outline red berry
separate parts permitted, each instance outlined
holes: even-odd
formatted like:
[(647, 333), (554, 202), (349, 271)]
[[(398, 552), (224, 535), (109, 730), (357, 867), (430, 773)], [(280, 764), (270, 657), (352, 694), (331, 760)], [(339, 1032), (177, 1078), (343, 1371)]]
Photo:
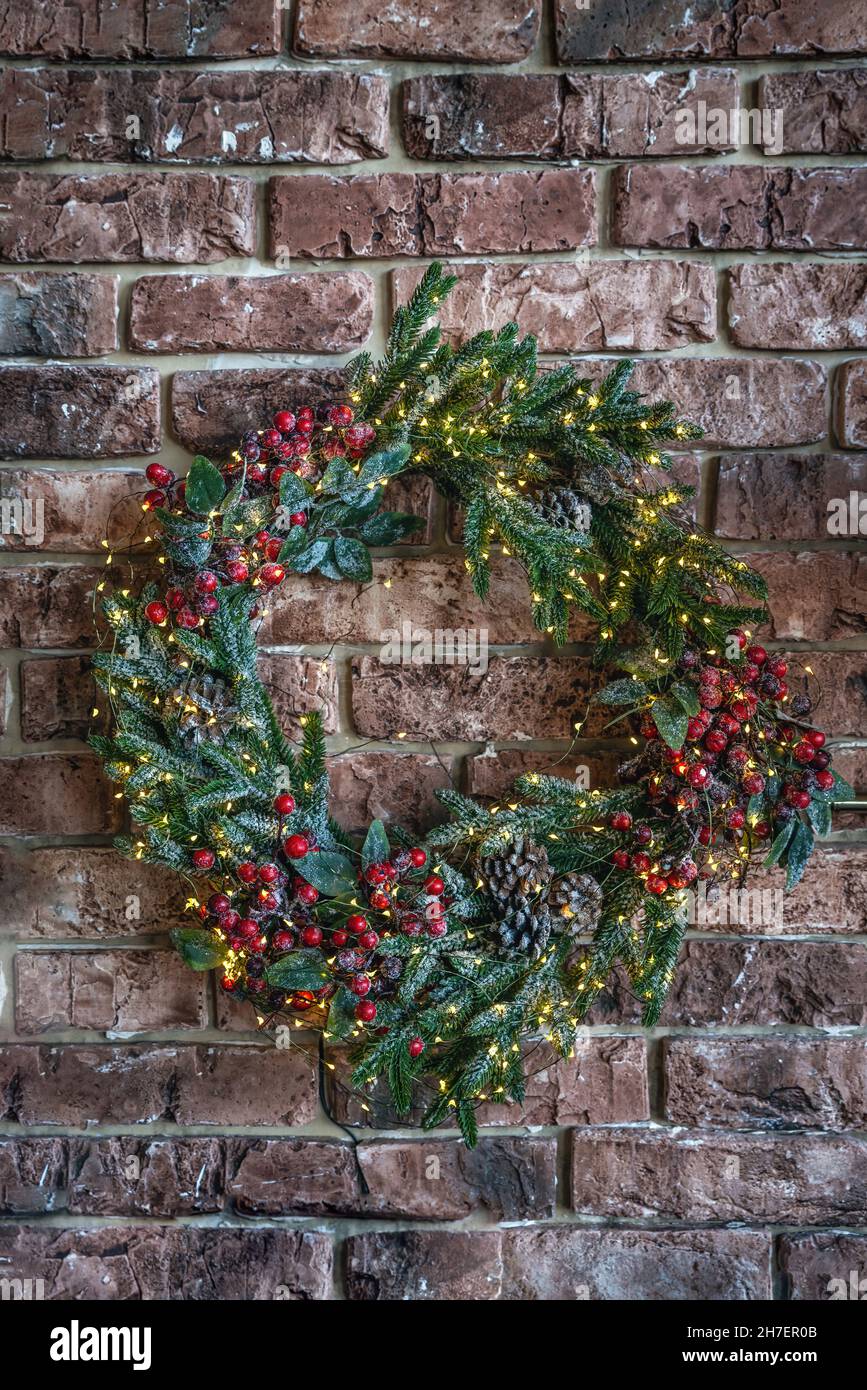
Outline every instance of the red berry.
[(425, 1051), (425, 1044), (422, 1038), (416, 1036), (409, 1041), (408, 1048), (409, 1055), (413, 1058), (420, 1056)]
[(703, 787), (709, 779), (710, 774), (706, 765), (702, 764), (698, 764), (691, 767), (687, 775), (687, 780), (692, 787), (697, 789)]
[(632, 817), (627, 811), (619, 811), (611, 815), (610, 824), (612, 828), (618, 831), (625, 831), (631, 828), (632, 822)]
[(175, 620), (177, 626), (189, 629), (197, 627), (199, 623), (199, 617), (189, 606), (183, 606), (176, 615)]
[(655, 895), (662, 895), (667, 890), (668, 884), (666, 880), (658, 875), (650, 874), (645, 881), (645, 886), (647, 890)]
[(699, 680), (701, 684), (712, 686), (720, 684), (720, 673), (715, 667), (709, 666), (703, 666), (699, 672)]
[(811, 742), (805, 741), (798, 743), (792, 751), (792, 755), (797, 762), (801, 764), (807, 764), (813, 761), (816, 751)]
[(744, 789), (750, 796), (757, 795), (763, 791), (765, 787), (765, 780), (759, 773), (751, 773), (743, 778), (742, 785)]
[(353, 449), (364, 449), (372, 440), (375, 436), (375, 430), (368, 423), (360, 422), (352, 425), (347, 431), (345, 436), (347, 444)]
[(650, 843), (653, 837), (652, 831), (650, 827), (646, 825), (641, 825), (636, 828), (635, 835), (636, 841), (642, 845), (646, 845)]
[(611, 857), (612, 863), (619, 869), (625, 870), (630, 866), (630, 856), (627, 850), (619, 849), (614, 851)]
[(169, 610), (165, 603), (156, 600), (149, 603), (145, 609), (145, 615), (150, 622), (156, 625), (164, 623), (167, 619)]
[(732, 701), (731, 708), (732, 712), (739, 720), (743, 721), (749, 718), (751, 712), (749, 703), (744, 699)]
[(729, 635), (736, 637), (738, 646), (741, 651), (743, 651), (747, 644), (747, 636), (740, 630), (736, 630)]
[(284, 410), (276, 413), (273, 419), (273, 422), (276, 429), (284, 433), (289, 433), (295, 428), (296, 418), (292, 411)]
[(274, 809), (279, 815), (284, 816), (290, 815), (294, 812), (296, 804), (293, 795), (284, 793), (277, 796), (274, 800), (273, 805)]
[(261, 866), (258, 871), (258, 876), (261, 881), (265, 883), (271, 884), (277, 881), (280, 876), (280, 869), (272, 863), (268, 863)]
[(342, 947), (346, 945), (349, 940), (349, 936), (347, 932), (341, 929), (337, 929), (332, 932), (331, 940), (334, 947)]
[(810, 803), (810, 797), (808, 792), (801, 790), (794, 790), (789, 798), (790, 803), (798, 809), (806, 809)]
[(194, 586), (197, 592), (201, 594), (209, 594), (214, 592), (218, 588), (219, 582), (218, 576), (212, 571), (208, 570), (203, 570), (196, 575), (194, 581)]
[(286, 572), (282, 565), (274, 563), (267, 563), (260, 568), (259, 572), (259, 576), (262, 581), (270, 587), (274, 587), (280, 584), (284, 580)]
[(321, 944), (323, 937), (323, 933), (319, 927), (312, 925), (304, 928), (301, 934), (302, 940), (307, 947), (316, 947)]
[(705, 737), (705, 746), (711, 752), (717, 754), (721, 752), (726, 748), (728, 741), (727, 737), (722, 730), (711, 730)]
[(278, 898), (274, 894), (269, 892), (265, 889), (261, 889), (258, 895), (260, 910), (267, 912), (272, 912), (277, 910), (279, 906)]
[(349, 982), (349, 989), (356, 995), (360, 997), (366, 996), (369, 992), (371, 987), (371, 982), (365, 975), (358, 975), (351, 978)]
[(367, 919), (361, 914), (353, 914), (347, 919), (346, 924), (347, 930), (354, 934), (363, 932), (367, 929), (368, 925)]
[(439, 896), (444, 892), (445, 886), (444, 881), (439, 876), (432, 874), (424, 882), (424, 888), (427, 893), (432, 896)]
[(242, 918), (237, 925), (237, 931), (240, 936), (246, 940), (250, 940), (258, 936), (260, 931), (259, 925), (253, 918)]
[(221, 987), (224, 991), (229, 992), (233, 991), (236, 987), (236, 980), (226, 975), (222, 976), (220, 981)]
[(401, 933), (409, 937), (416, 937), (421, 934), (423, 927), (422, 919), (412, 913), (402, 918), (400, 926)]
[(821, 790), (831, 790), (835, 784), (834, 774), (828, 770), (823, 770), (816, 773), (816, 783)]
[(648, 873), (651, 867), (651, 859), (649, 855), (644, 852), (638, 852), (632, 856), (631, 863), (633, 869), (638, 873)]
[(275, 562), (278, 558), (283, 545), (283, 540), (278, 537), (273, 537), (266, 542), (265, 549), (265, 553), (268, 559)]
[(364, 878), (367, 883), (371, 885), (376, 885), (381, 884), (385, 881), (386, 877), (384, 865), (377, 863), (373, 863), (368, 866), (364, 873)]
[(311, 1008), (314, 1002), (313, 997), (308, 991), (299, 991), (293, 996), (291, 1007), (295, 1010), (301, 1012), (305, 1011)]
[(239, 560), (234, 560), (227, 563), (226, 568), (226, 572), (232, 583), (241, 583), (247, 580), (249, 576), (249, 568), (245, 561)]
[(699, 687), (699, 697), (701, 705), (706, 709), (716, 709), (722, 704), (723, 696), (719, 688), (706, 686)]
[(337, 427), (350, 426), (354, 417), (354, 413), (350, 407), (346, 405), (338, 405), (331, 407), (328, 413), (328, 419), (331, 424)]
[(291, 949), (294, 943), (294, 938), (292, 932), (286, 929), (279, 929), (274, 935), (272, 939), (272, 945), (276, 951), (287, 951)]
[(355, 1016), (359, 1021), (367, 1023), (371, 1022), (376, 1018), (377, 1008), (373, 1001), (363, 1000), (356, 1005), (355, 1010)]
[(208, 900), (208, 911), (214, 915), (222, 916), (230, 911), (231, 905), (229, 898), (225, 894), (215, 893)]
[(212, 868), (215, 862), (215, 856), (214, 851), (208, 848), (197, 849), (193, 853), (193, 862), (196, 868), (203, 871), (206, 871)]
[(806, 733), (805, 737), (814, 748), (820, 749), (825, 745), (826, 739), (826, 735), (821, 730), (811, 730)]
[(743, 809), (736, 807), (729, 810), (726, 816), (726, 823), (729, 828), (736, 829), (741, 829), (745, 825), (746, 819)]
[(777, 678), (784, 678), (788, 671), (788, 665), (784, 660), (778, 659), (774, 659), (768, 663), (768, 671)]
[(375, 910), (382, 911), (386, 910), (390, 904), (390, 900), (388, 895), (383, 889), (375, 889), (370, 895), (370, 904)]
[(308, 417), (303, 411), (298, 414), (296, 421), (296, 430), (303, 435), (308, 435), (312, 433), (314, 429), (314, 421), (312, 417), (312, 412)]
[(410, 850), (410, 855), (413, 867), (420, 868), (424, 866), (427, 861), (427, 856), (425, 851), (419, 847), (415, 847)]
[(359, 947), (365, 950), (374, 950), (378, 944), (380, 939), (378, 933), (372, 930), (368, 930), (358, 936), (357, 943)]
[(769, 824), (764, 821), (758, 821), (752, 828), (752, 832), (755, 837), (762, 840), (768, 838), (771, 832)]
[(701, 738), (705, 729), (705, 725), (704, 720), (700, 717), (696, 716), (689, 719), (687, 729), (687, 739), (694, 742)]
[(150, 490), (145, 494), (142, 506), (144, 511), (149, 511), (158, 508), (164, 507), (167, 499), (165, 493), (159, 489)]
[(296, 890), (296, 894), (300, 901), (311, 906), (317, 902), (319, 898), (319, 891), (311, 884), (304, 882), (297, 886)]
[(236, 930), (240, 917), (238, 912), (231, 908), (220, 915), (220, 925), (224, 931), (230, 933)]
[(251, 884), (256, 881), (258, 874), (257, 867), (252, 863), (248, 861), (240, 864), (236, 870), (236, 874), (239, 880), (246, 884)]
[(170, 483), (174, 481), (175, 474), (164, 465), (157, 462), (153, 462), (146, 467), (145, 475), (149, 481), (159, 488), (167, 487)]
[(290, 523), (294, 526), (307, 526), (307, 516), (304, 511), (290, 513)]
[(746, 653), (747, 659), (756, 666), (761, 666), (767, 661), (767, 652), (761, 645), (755, 645), (747, 648)]
[(310, 847), (306, 837), (300, 834), (295, 834), (290, 836), (284, 841), (283, 846), (284, 851), (289, 858), (297, 859), (305, 857), (308, 853)]
[(427, 931), (428, 936), (435, 939), (440, 938), (446, 934), (447, 930), (447, 922), (440, 920), (428, 922)]
[(170, 587), (166, 593), (166, 601), (168, 605), (172, 610), (176, 611), (185, 605), (185, 596), (182, 589), (175, 587)]
[(219, 609), (219, 602), (215, 595), (203, 595), (198, 599), (197, 606), (200, 615), (205, 616), (213, 616)]

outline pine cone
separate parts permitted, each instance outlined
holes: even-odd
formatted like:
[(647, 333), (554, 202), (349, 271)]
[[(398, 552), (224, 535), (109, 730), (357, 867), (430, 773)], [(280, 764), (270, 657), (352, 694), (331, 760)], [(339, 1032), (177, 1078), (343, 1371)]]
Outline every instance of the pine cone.
[(538, 495), (535, 500), (537, 512), (551, 525), (584, 533), (589, 530), (591, 504), (586, 496), (568, 487), (553, 487)]
[(597, 924), (601, 913), (604, 896), (602, 888), (591, 875), (570, 872), (555, 880), (548, 892), (547, 903), (555, 918), (554, 929), (559, 927), (570, 935), (576, 935), (593, 930)]
[(232, 704), (228, 689), (223, 681), (210, 675), (202, 677), (191, 676), (171, 692), (169, 698), (175, 701), (179, 707), (179, 730), (185, 741), (194, 746), (204, 742), (220, 742), (226, 737), (240, 714), (239, 708)]
[(551, 870), (546, 850), (521, 836), (503, 856), (489, 856), (483, 859), (481, 866), (499, 923), (496, 933), (502, 947), (511, 951), (520, 951), (536, 959), (545, 948), (551, 931), (550, 913), (545, 899), (551, 879)]

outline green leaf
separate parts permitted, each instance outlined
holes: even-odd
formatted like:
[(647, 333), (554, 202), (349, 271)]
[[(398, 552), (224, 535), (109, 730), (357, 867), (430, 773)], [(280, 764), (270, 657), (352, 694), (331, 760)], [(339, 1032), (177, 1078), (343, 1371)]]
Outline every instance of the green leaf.
[(278, 557), (279, 561), (292, 567), (294, 558), (300, 554), (309, 544), (306, 529), (302, 526), (294, 526), (282, 544)]
[(235, 540), (242, 541), (262, 529), (270, 519), (272, 510), (270, 496), (264, 495), (257, 498), (238, 503), (224, 511), (222, 518), (222, 534)]
[(333, 1037), (342, 1039), (348, 1036), (357, 1025), (355, 1010), (358, 1000), (345, 985), (341, 985), (332, 998), (329, 1010), (326, 1028), (327, 1033)]
[(817, 835), (822, 836), (829, 834), (832, 828), (832, 807), (830, 803), (815, 800), (811, 800), (807, 810), (808, 817)]
[(383, 546), (390, 545), (419, 530), (424, 523), (422, 518), (412, 514), (393, 512), (380, 512), (364, 523), (359, 530), (362, 538), (369, 546)]
[(786, 888), (788, 892), (795, 887), (802, 877), (814, 845), (814, 838), (812, 830), (806, 822), (798, 821), (796, 830), (788, 846), (786, 857), (787, 875)]
[(775, 838), (763, 863), (763, 867), (771, 867), (779, 861), (795, 831), (796, 822), (793, 818), (791, 821), (786, 822)]
[(826, 791), (817, 788), (811, 791), (811, 796), (815, 801), (833, 803), (852, 800), (856, 799), (856, 794), (851, 785), (831, 769), (834, 780), (834, 786)]
[(266, 969), (265, 977), (269, 984), (281, 989), (315, 991), (329, 980), (329, 971), (325, 959), (319, 951), (314, 949), (293, 951), (275, 962)]
[(380, 863), (388, 861), (390, 854), (390, 846), (384, 826), (381, 820), (377, 819), (372, 822), (367, 833), (362, 850), (362, 867), (365, 871), (372, 863)]
[(387, 1072), (387, 1079), (396, 1112), (401, 1115), (410, 1111), (412, 1099), (412, 1072), (409, 1055), (405, 1045), (398, 1043), (389, 1061)]
[(368, 457), (356, 479), (357, 484), (361, 487), (369, 487), (375, 483), (379, 483), (403, 471), (411, 451), (409, 444), (402, 444), (393, 448), (384, 450)]
[(318, 567), (329, 551), (331, 543), (329, 540), (320, 538), (314, 541), (294, 557), (289, 557), (289, 562), (293, 570), (298, 573), (309, 573)]
[(323, 851), (311, 851), (303, 859), (295, 861), (293, 867), (304, 879), (315, 887), (325, 896), (334, 897), (350, 895), (356, 891), (357, 883), (355, 867), (347, 857), (335, 851)]
[(594, 699), (599, 703), (605, 705), (629, 705), (638, 703), (649, 693), (646, 685), (640, 680), (629, 678), (620, 679), (610, 683), (595, 695)]
[(348, 461), (342, 457), (335, 457), (329, 463), (321, 480), (321, 492), (331, 495), (336, 495), (347, 500), (353, 497), (358, 491), (358, 478)]
[(311, 493), (301, 478), (291, 471), (281, 475), (279, 486), (279, 493), (281, 506), (285, 507), (290, 513), (305, 510), (310, 506), (312, 500)]
[(701, 708), (697, 692), (692, 686), (682, 682), (675, 682), (670, 689), (670, 693), (688, 716), (694, 717), (698, 715)]
[(226, 490), (222, 476), (217, 468), (204, 456), (195, 456), (186, 479), (185, 501), (189, 509), (199, 514), (206, 515), (216, 508), (222, 500)]
[(687, 733), (688, 723), (688, 715), (677, 707), (668, 696), (658, 698), (653, 704), (650, 713), (662, 739), (673, 750), (681, 749)]
[(341, 535), (334, 540), (334, 559), (341, 573), (345, 578), (360, 582), (368, 582), (372, 576), (372, 566), (370, 554), (363, 542)]
[(211, 932), (201, 928), (191, 927), (176, 927), (170, 933), (173, 944), (187, 966), (197, 971), (207, 971), (222, 964), (225, 957), (225, 949), (214, 937)]

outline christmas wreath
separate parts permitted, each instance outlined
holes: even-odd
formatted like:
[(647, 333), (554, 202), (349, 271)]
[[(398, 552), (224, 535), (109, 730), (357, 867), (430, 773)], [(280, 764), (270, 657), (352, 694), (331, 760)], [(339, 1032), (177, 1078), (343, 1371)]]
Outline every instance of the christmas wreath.
[[(431, 318), (455, 281), (434, 264), (395, 318), (383, 360), (363, 354), (350, 365), (344, 400), (278, 412), (268, 427), (247, 433), (223, 466), (197, 456), (183, 481), (158, 462), (150, 464), (144, 506), (158, 563), (140, 590), (108, 575), (98, 586), (107, 625), (93, 665), (111, 706), (111, 732), (91, 739), (130, 805), (135, 833), (116, 842), (131, 858), (168, 866), (190, 880), (190, 922), (173, 930), (174, 945), (192, 969), (219, 971), (220, 988), (255, 1005), (263, 1027), (287, 1015), (349, 1045), (358, 1089), (385, 1077), (397, 1112), (410, 1111), (415, 1083), (429, 1087), (428, 1128), (455, 1117), (467, 1142), (474, 1143), (478, 1102), (523, 1099), (526, 1045), (543, 1038), (564, 1056), (612, 971), (624, 973), (649, 1025), (657, 1020), (674, 971), (694, 880), (739, 882), (756, 859), (785, 867), (789, 888), (801, 877), (816, 834), (829, 831), (832, 803), (852, 794), (832, 768), (803, 677), (750, 638), (765, 616), (763, 579), (692, 524), (682, 506), (690, 490), (655, 480), (673, 461), (663, 446), (700, 435), (668, 402), (648, 403), (627, 387), (632, 364), (624, 361), (596, 385), (569, 365), (540, 369), (533, 338), (519, 338), (516, 326), (479, 334), (457, 348), (443, 342)], [(406, 469), (422, 471), (462, 510), (465, 562), (477, 594), (487, 596), (495, 547), (526, 571), (535, 624), (557, 643), (566, 642), (574, 609), (588, 616), (598, 633), (593, 662), (614, 677), (592, 697), (622, 723), (636, 749), (611, 790), (583, 790), (570, 780), (533, 773), (519, 778), (506, 805), (485, 805), (452, 791), (439, 793), (452, 817), (419, 844), (376, 820), (358, 846), (331, 815), (322, 720), (316, 713), (301, 717), (298, 741), (286, 737), (257, 671), (257, 630), (275, 593), (294, 573), (362, 584), (372, 581), (371, 551), (413, 532), (418, 518), (382, 509), (387, 483)]]

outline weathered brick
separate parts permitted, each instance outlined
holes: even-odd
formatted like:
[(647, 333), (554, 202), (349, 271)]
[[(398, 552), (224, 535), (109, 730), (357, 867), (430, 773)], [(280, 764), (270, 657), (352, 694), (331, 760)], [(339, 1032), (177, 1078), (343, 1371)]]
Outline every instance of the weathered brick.
[(56, 738), (73, 738), (85, 740), (92, 724), (91, 710), (98, 707), (94, 702), (96, 691), (89, 656), (23, 662), (20, 669), (21, 691), (21, 735), (24, 741), (36, 742)]
[(852, 491), (867, 493), (867, 455), (758, 453), (721, 458), (719, 465), (713, 530), (721, 537), (743, 540), (819, 540), (838, 533), (829, 532), (830, 519), (838, 510), (831, 505), (833, 499), (843, 499), (847, 504)]
[(867, 972), (867, 947), (849, 942), (720, 941), (690, 941), (685, 944), (662, 1019), (669, 1026), (797, 1025), (822, 1028), (862, 1026), (867, 1020), (864, 983)]
[(159, 376), (154, 370), (119, 366), (74, 366), (53, 364), (0, 366), (0, 401), (3, 407), (0, 431), (0, 458), (110, 458), (157, 452), (160, 446)]
[(26, 1125), (52, 1124), (79, 1127), (89, 1124), (136, 1125), (168, 1121), (182, 1125), (307, 1125), (315, 1118), (318, 1100), (316, 1050), (297, 1045), (288, 1050), (254, 1043), (238, 1046), (223, 1042), (219, 1047), (186, 1045), (80, 1046), (13, 1045), (0, 1049), (0, 1117)]
[(312, 275), (240, 276), (193, 276), (159, 275), (142, 277), (133, 286), (130, 308), (129, 345), (142, 352), (279, 351), (341, 352), (364, 343), (372, 327), (373, 291), (371, 280), (361, 272), (337, 272)]
[(66, 1141), (58, 1138), (37, 1138), (29, 1139), (12, 1138), (0, 1140), (0, 1213), (6, 1216), (52, 1212), (63, 1205), (64, 1190), (67, 1186), (68, 1162)]
[(857, 448), (867, 447), (867, 363), (861, 360), (854, 360), (841, 365), (836, 375), (837, 392), (836, 399), (836, 427), (839, 440), (844, 447)]
[(867, 630), (867, 556), (855, 553), (805, 551), (796, 554), (784, 552), (758, 552), (751, 554), (750, 561), (768, 582), (770, 619), (765, 631), (775, 639), (828, 640), (857, 636)]
[(468, 760), (469, 780), (468, 790), (472, 795), (500, 799), (510, 791), (516, 778), (527, 773), (542, 772), (568, 780), (582, 778), (582, 785), (592, 788), (608, 787), (614, 782), (618, 765), (625, 756), (623, 752), (584, 747), (581, 741), (571, 746), (566, 757), (560, 752), (529, 751), (510, 749), (494, 751), (490, 749)]
[[(543, 352), (670, 348), (690, 342), (714, 340), (716, 329), (716, 295), (713, 268), (695, 262), (655, 261), (598, 261), (583, 264), (465, 265), (454, 267), (459, 281), (441, 310), (439, 320), (446, 336), (454, 340), (485, 329), (497, 330), (516, 320), (522, 333), (534, 334)], [(424, 273), (414, 266), (392, 272), (394, 302), (406, 300)]]
[(484, 63), (518, 62), (532, 51), (539, 32), (541, 5), (520, 3), (516, 0), (480, 0), (470, 12), (459, 0), (443, 0), (435, 7), (422, 10), (409, 6), (383, 10), (367, 3), (350, 9), (340, 0), (300, 0), (295, 21), (294, 50), (304, 56), (353, 57), (392, 57), (404, 59), (461, 60)]
[(452, 758), (413, 753), (368, 752), (344, 756), (333, 755), (328, 761), (332, 812), (348, 830), (364, 831), (374, 818), (396, 823), (414, 832), (446, 819), (446, 812), (435, 796), (435, 791), (451, 787)]
[(94, 755), (83, 754), (36, 754), (20, 757), (3, 757), (0, 763), (0, 834), (17, 835), (82, 835), (115, 832), (120, 829), (122, 818), (121, 804), (114, 799), (112, 787), (102, 772), (100, 762)]
[(0, 934), (40, 939), (111, 937), (165, 932), (177, 925), (184, 908), (185, 888), (178, 876), (163, 868), (138, 862), (133, 870), (129, 862), (112, 848), (66, 846), (28, 850), (0, 850)]
[(468, 1150), (460, 1140), (438, 1140), (346, 1143), (331, 1140), (291, 1139), (262, 1140), (245, 1146), (231, 1165), (228, 1193), (239, 1213), (249, 1216), (321, 1215), (338, 1214), (408, 1218), (415, 1220), (461, 1220), (483, 1207), (497, 1219), (522, 1220), (552, 1216), (556, 1183), (556, 1141), (531, 1138), (483, 1138), (476, 1149)]
[(595, 175), (591, 170), (560, 169), (494, 174), (430, 174), (392, 173), (338, 178), (324, 174), (306, 176), (300, 190), (297, 178), (272, 179), (270, 189), (270, 255), (310, 258), (378, 257), (562, 251), (596, 242)]
[(117, 277), (88, 274), (10, 272), (0, 274), (0, 352), (6, 355), (25, 355), (51, 357), (89, 357), (117, 349)]
[(225, 1163), (222, 1143), (215, 1139), (195, 1138), (152, 1140), (118, 1137), (93, 1142), (72, 1141), (67, 1209), (76, 1215), (171, 1217), (218, 1212), (224, 1207)]
[[(806, 875), (798, 886), (785, 893), (785, 874), (782, 870), (757, 867), (751, 871), (745, 887), (747, 910), (741, 910), (741, 900), (724, 895), (701, 915), (700, 931), (750, 936), (773, 936), (803, 934), (860, 934), (867, 931), (867, 908), (864, 904), (862, 886), (867, 869), (867, 851), (856, 845), (834, 847), (827, 844), (815, 847)], [(845, 778), (848, 771), (840, 760), (840, 749), (834, 748), (834, 764)], [(835, 811), (833, 827), (838, 828), (841, 814)]]
[[(863, 745), (850, 746), (839, 745), (834, 749), (835, 767), (849, 784), (855, 788), (858, 796), (863, 798), (867, 789), (867, 748)], [(851, 810), (841, 811), (838, 807), (834, 814), (834, 828), (863, 828), (864, 811)]]
[(0, 1230), (0, 1260), (13, 1277), (44, 1280), (46, 1300), (96, 1300), (237, 1301), (285, 1299), (313, 1301), (330, 1298), (332, 1283), (332, 1249), (330, 1237), (316, 1232), (269, 1229), (211, 1229), (153, 1224), (133, 1227), (109, 1226), (82, 1229), (4, 1224)]
[(0, 737), (5, 735), (7, 727), (7, 714), (9, 683), (9, 674), (5, 667), (0, 670)]
[[(514, 1125), (603, 1124), (638, 1122), (649, 1118), (646, 1045), (642, 1037), (586, 1034), (576, 1039), (572, 1060), (559, 1059), (546, 1044), (527, 1044), (525, 1060), (526, 1098), (522, 1105), (490, 1103), (481, 1105), (476, 1115), (480, 1126)], [(329, 1057), (336, 1069), (325, 1071), (326, 1097), (329, 1114), (338, 1123), (357, 1127), (391, 1129), (403, 1122), (419, 1123), (427, 1103), (421, 1098), (409, 1117), (396, 1116), (384, 1081), (360, 1094), (349, 1085), (351, 1066), (342, 1050), (334, 1049)]]
[(597, 7), (587, 7), (582, 0), (556, 0), (557, 49), (560, 62), (782, 56), (855, 53), (867, 51), (867, 33), (861, 14), (844, 0), (827, 0), (819, 10), (805, 0), (783, 0), (770, 8), (763, 0), (745, 0), (721, 5), (715, 0), (674, 0), (662, 7), (654, 0), (640, 0), (637, 5), (620, 0)]
[(575, 1211), (597, 1217), (648, 1218), (719, 1222), (760, 1220), (799, 1225), (867, 1225), (867, 1145), (862, 1139), (839, 1136), (698, 1134), (690, 1131), (588, 1130), (572, 1131), (572, 1205)]
[(772, 349), (814, 349), (827, 350), (864, 347), (867, 343), (867, 268), (851, 263), (827, 265), (801, 263), (793, 265), (749, 265), (732, 268), (728, 271), (729, 285), (728, 317), (733, 342), (742, 347)]
[(143, 262), (208, 263), (255, 252), (255, 212), (253, 184), (248, 179), (203, 173), (112, 173), (84, 176), (0, 171), (0, 195), (5, 209), (0, 224), (0, 259), (15, 262)]
[(615, 169), (612, 187), (612, 234), (615, 245), (671, 248), (740, 249), (854, 250), (865, 247), (865, 230), (857, 212), (867, 194), (867, 168), (836, 168), (783, 169), (752, 165), (721, 165), (666, 168), (664, 180), (652, 166), (635, 164)]
[(779, 1265), (784, 1278), (787, 1298), (794, 1301), (863, 1300), (867, 1289), (867, 1238), (839, 1233), (818, 1233), (810, 1236), (782, 1236), (779, 1243)]
[(489, 644), (507, 644), (537, 640), (530, 615), (526, 579), (519, 567), (510, 561), (492, 561), (491, 602), (484, 602), (476, 596), (462, 558), (454, 555), (401, 559), (383, 558), (373, 560), (373, 584), (363, 588), (347, 583), (338, 584), (316, 575), (298, 577), (289, 589), (277, 592), (260, 637), (266, 646), (341, 642), (391, 644), (401, 643), (405, 623), (425, 632), (486, 631)]
[(142, 521), (141, 500), (147, 484), (140, 470), (128, 469), (58, 471), (50, 469), (23, 468), (0, 470), (0, 497), (10, 503), (16, 516), (16, 501), (21, 502), (18, 530), (0, 535), (0, 546), (11, 551), (43, 550), (70, 553), (98, 553), (105, 538), (113, 546), (120, 543), (127, 544)]
[[(690, 71), (618, 74), (580, 73), (555, 75), (491, 73), (460, 73), (417, 76), (405, 81), (402, 92), (404, 145), (412, 158), (450, 159), (493, 158), (576, 159), (655, 157), (684, 154), (684, 143), (678, 137), (683, 112), (698, 113), (700, 101), (709, 109), (737, 110), (739, 103), (737, 76), (732, 69), (698, 69)], [(690, 145), (690, 152), (711, 154), (732, 146)]]
[(33, 7), (24, 0), (15, 0), (5, 7), (0, 22), (0, 52), (11, 57), (45, 57), (53, 60), (87, 58), (126, 60), (185, 58), (240, 58), (278, 53), (280, 46), (279, 8), (268, 0), (234, 0), (229, 8), (202, 0), (174, 0), (168, 5), (155, 0), (128, 0), (108, 8), (96, 0), (78, 0), (55, 7), (47, 15), (41, 6)]
[(345, 394), (344, 378), (340, 369), (258, 369), (176, 372), (172, 378), (171, 397), (171, 431), (177, 441), (191, 451), (218, 451), (235, 447), (242, 434), (249, 429), (266, 427), (277, 410), (307, 402), (314, 404), (323, 399)]
[[(471, 666), (401, 666), (386, 664), (371, 655), (352, 659), (352, 705), (354, 726), (359, 733), (388, 740), (403, 732), (411, 739), (478, 741), (493, 738), (566, 738), (574, 733), (577, 718), (583, 717), (596, 680), (587, 660), (522, 657), (490, 659), (487, 670)], [(606, 716), (594, 705), (584, 731), (589, 735), (598, 732)]]
[[(759, 108), (780, 113), (773, 153), (849, 154), (867, 150), (867, 75), (859, 68), (819, 70), (765, 74), (759, 81), (757, 103)], [(766, 144), (765, 153), (771, 152)]]
[(4, 647), (41, 648), (74, 648), (94, 645), (93, 594), (104, 573), (94, 569), (74, 566), (60, 568), (40, 565), (27, 568), (4, 568), (5, 611), (0, 616), (0, 640)]
[(0, 76), (0, 111), (5, 117), (0, 138), (0, 154), (5, 158), (33, 160), (64, 157), (76, 161), (255, 163), (310, 162), (337, 165), (388, 154), (388, 85), (386, 77), (353, 73), (259, 70), (208, 71), (74, 68), (67, 69), (9, 69)]
[(863, 1129), (867, 1123), (867, 1043), (864, 1039), (742, 1038), (669, 1038), (664, 1041), (665, 1075), (665, 1117), (678, 1125), (782, 1129), (802, 1128)]
[(336, 730), (338, 719), (337, 696), (337, 672), (333, 662), (321, 658), (262, 653), (258, 660), (259, 675), (268, 688), (277, 715), (284, 730), (297, 723), (298, 717), (316, 711), (322, 715), (324, 731), (329, 734)]
[(503, 1270), (502, 1298), (512, 1301), (563, 1301), (607, 1299), (636, 1301), (771, 1299), (771, 1235), (759, 1232), (726, 1230), (700, 1231), (648, 1230), (590, 1230), (567, 1226), (504, 1231), (502, 1244)]
[(70, 951), (19, 951), (15, 957), (17, 1027), (22, 1034), (33, 1034), (59, 1028), (92, 1029), (117, 1034), (150, 1031), (162, 1028), (199, 1028), (206, 1024), (205, 977), (188, 969), (174, 952), (130, 951), (105, 951), (93, 953)]
[(373, 1301), (487, 1301), (499, 1298), (502, 1290), (503, 1269), (501, 1249), (503, 1235), (498, 1231), (437, 1231), (411, 1230), (400, 1232), (366, 1233), (349, 1237), (346, 1242), (346, 1291), (350, 1300)]

